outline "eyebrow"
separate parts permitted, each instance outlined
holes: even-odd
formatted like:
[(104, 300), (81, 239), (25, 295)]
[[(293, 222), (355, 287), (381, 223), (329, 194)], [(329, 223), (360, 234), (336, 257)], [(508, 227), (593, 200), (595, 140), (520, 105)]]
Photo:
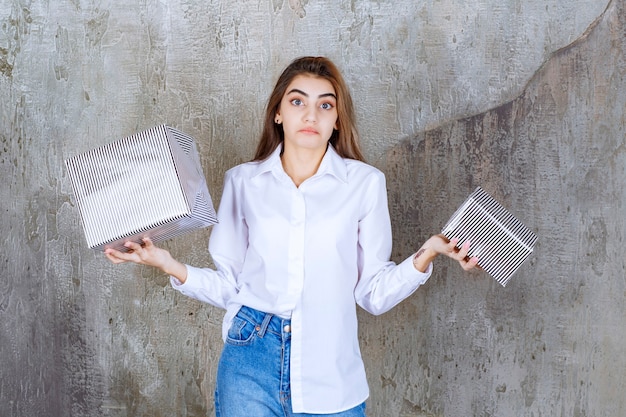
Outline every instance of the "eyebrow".
[[(309, 97), (309, 95), (303, 91), (295, 88), (291, 90), (286, 94), (298, 93), (306, 97)], [(333, 93), (326, 93), (318, 96), (318, 98), (331, 97), (337, 99), (336, 95)]]

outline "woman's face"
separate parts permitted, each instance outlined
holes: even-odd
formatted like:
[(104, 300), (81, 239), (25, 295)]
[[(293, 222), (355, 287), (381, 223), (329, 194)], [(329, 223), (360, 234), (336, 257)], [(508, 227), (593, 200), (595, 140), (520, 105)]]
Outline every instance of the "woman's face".
[(276, 119), (283, 125), (285, 147), (298, 147), (310, 149), (326, 148), (328, 141), (337, 125), (337, 100), (336, 93), (331, 83), (326, 79), (310, 75), (299, 75), (294, 78), (287, 88), (276, 115)]

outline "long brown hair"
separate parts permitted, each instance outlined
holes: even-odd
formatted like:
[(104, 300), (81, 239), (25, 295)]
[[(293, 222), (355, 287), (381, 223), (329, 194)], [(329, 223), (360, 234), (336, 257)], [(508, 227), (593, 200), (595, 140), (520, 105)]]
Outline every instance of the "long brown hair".
[(260, 161), (266, 159), (284, 139), (284, 134), (282, 126), (273, 122), (287, 88), (294, 78), (299, 75), (311, 75), (322, 78), (330, 82), (335, 90), (337, 98), (337, 129), (333, 131), (329, 141), (341, 157), (364, 161), (360, 147), (352, 99), (347, 86), (338, 68), (328, 59), (324, 57), (302, 57), (293, 61), (281, 74), (269, 98), (266, 108), (263, 130), (256, 151), (253, 161)]

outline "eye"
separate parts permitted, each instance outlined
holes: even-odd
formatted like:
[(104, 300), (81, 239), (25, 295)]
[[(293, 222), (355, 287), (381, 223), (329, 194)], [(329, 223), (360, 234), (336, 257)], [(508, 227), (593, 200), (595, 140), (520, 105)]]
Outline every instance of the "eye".
[(332, 110), (334, 107), (333, 103), (327, 102), (322, 104), (321, 105), (320, 107), (324, 110)]
[(302, 100), (298, 98), (296, 98), (291, 100), (291, 104), (295, 105), (296, 106), (302, 106), (303, 104)]

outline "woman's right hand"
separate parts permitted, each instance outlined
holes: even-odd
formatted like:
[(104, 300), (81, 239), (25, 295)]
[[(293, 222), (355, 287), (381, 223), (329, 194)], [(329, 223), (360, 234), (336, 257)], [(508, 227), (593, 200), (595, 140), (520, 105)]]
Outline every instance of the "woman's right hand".
[(175, 277), (182, 283), (186, 282), (187, 272), (186, 266), (173, 258), (169, 251), (155, 246), (150, 238), (142, 238), (143, 245), (129, 241), (123, 245), (130, 250), (127, 252), (123, 252), (110, 248), (105, 249), (104, 253), (109, 260), (115, 264), (129, 262), (156, 267), (167, 274)]

